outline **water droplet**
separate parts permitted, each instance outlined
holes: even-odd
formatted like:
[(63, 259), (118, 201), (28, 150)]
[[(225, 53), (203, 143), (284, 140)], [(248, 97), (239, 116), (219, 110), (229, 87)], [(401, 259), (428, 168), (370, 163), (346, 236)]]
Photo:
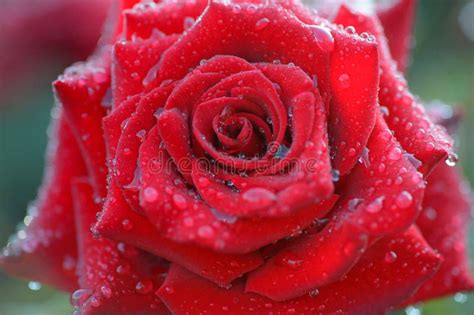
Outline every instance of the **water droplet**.
[(392, 263), (396, 261), (397, 257), (397, 256), (396, 252), (392, 251), (390, 251), (385, 254), (384, 262), (385, 261), (387, 263)]
[(449, 155), (445, 162), (446, 162), (446, 165), (450, 166), (448, 167), (452, 167), (456, 166), (456, 165), (458, 161), (459, 160), (457, 155), (453, 153)]
[(297, 269), (302, 265), (304, 261), (303, 260), (300, 256), (295, 253), (287, 251), (276, 256), (276, 264), (281, 266), (285, 266), (290, 268), (293, 269)]
[(122, 220), (122, 226), (124, 229), (124, 230), (128, 231), (132, 229), (133, 227), (133, 225), (129, 219), (126, 219)]
[(28, 284), (28, 288), (33, 291), (37, 291), (41, 289), (42, 287), (41, 283), (39, 282), (34, 281), (30, 281)]
[(89, 299), (92, 294), (92, 291), (87, 289), (78, 289), (72, 293), (70, 300), (71, 305), (74, 307), (79, 307), (83, 305), (87, 299)]
[(263, 18), (259, 20), (258, 20), (255, 25), (255, 30), (258, 31), (263, 30), (265, 27), (269, 25), (270, 21), (268, 18)]
[(106, 285), (104, 285), (100, 287), (100, 290), (103, 296), (108, 299), (112, 297), (113, 294), (111, 288)]
[(137, 137), (142, 141), (143, 141), (146, 134), (146, 130), (144, 129), (140, 129), (142, 130), (139, 130), (136, 134)]
[(346, 89), (350, 87), (351, 85), (351, 80), (349, 75), (345, 73), (344, 73), (340, 75), (338, 81), (339, 79), (339, 81), (341, 88)]
[(395, 147), (389, 152), (388, 157), (390, 160), (395, 161), (400, 160), (400, 159), (402, 156), (402, 152), (400, 148), (396, 147)]
[(64, 270), (73, 270), (76, 266), (76, 260), (72, 257), (68, 255), (64, 257), (63, 261), (62, 266)]
[(435, 220), (437, 216), (437, 211), (433, 208), (429, 207), (425, 209), (424, 213), (427, 218), (432, 221)]
[(406, 315), (421, 315), (421, 311), (420, 309), (413, 306), (410, 306), (405, 309), (405, 311)]
[(191, 28), (194, 24), (195, 23), (195, 19), (192, 17), (185, 17), (183, 22), (184, 28), (184, 30), (187, 30)]
[(138, 294), (145, 295), (149, 293), (153, 290), (153, 282), (150, 280), (146, 279), (141, 281), (140, 281), (136, 284), (135, 289), (135, 290)]
[(205, 226), (201, 226), (198, 230), (198, 236), (208, 239), (213, 237), (214, 235), (214, 231), (212, 227), (208, 225), (203, 225)]
[(334, 39), (329, 29), (319, 26), (315, 25), (311, 25), (313, 26), (310, 26), (312, 32), (315, 37), (317, 45), (321, 49), (323, 53), (329, 53), (333, 51), (334, 47)]
[(318, 294), (319, 296), (319, 290), (317, 289), (313, 289), (315, 290), (312, 290), (309, 292), (309, 296), (313, 298), (317, 296)]
[(388, 108), (384, 106), (380, 106), (380, 110), (384, 116), (389, 116), (389, 112), (390, 113)]
[(252, 14), (256, 12), (257, 10), (257, 6), (252, 4), (251, 4), (247, 6), (247, 12), (250, 14)]
[(183, 195), (176, 193), (172, 195), (172, 197), (174, 205), (179, 209), (181, 210), (185, 210), (187, 208), (188, 204), (187, 200), (186, 199)]
[(332, 169), (331, 172), (333, 182), (338, 182), (340, 179), (340, 171), (335, 169)]
[(366, 147), (365, 146), (362, 152), (360, 159), (359, 157), (359, 162), (361, 163), (366, 167), (364, 168), (369, 168), (371, 164), (369, 154), (370, 152), (368, 148)]
[(211, 208), (211, 211), (214, 216), (220, 221), (231, 224), (233, 224), (237, 221), (237, 217), (229, 214), (224, 213), (214, 208)]
[(368, 205), (367, 204), (366, 210), (367, 212), (372, 213), (376, 213), (382, 210), (383, 204), (384, 199), (385, 201), (385, 197), (383, 196), (377, 198)]
[(396, 199), (396, 204), (399, 208), (404, 209), (408, 208), (413, 202), (413, 197), (409, 192), (405, 191), (404, 191), (400, 193)]
[(466, 294), (462, 293), (459, 292), (454, 295), (454, 301), (458, 303), (462, 303), (460, 304), (466, 303), (468, 298)]
[(252, 188), (242, 193), (242, 198), (246, 201), (253, 203), (259, 204), (263, 207), (268, 206), (273, 203), (276, 199), (276, 195), (272, 192), (267, 189), (263, 188)]
[(345, 31), (349, 33), (350, 34), (355, 34), (356, 32), (356, 30), (354, 26), (347, 26), (345, 29)]
[(146, 187), (143, 191), (144, 202), (145, 201), (149, 203), (155, 202), (158, 198), (158, 191), (153, 187)]
[(130, 272), (131, 268), (131, 266), (127, 263), (125, 263), (120, 265), (116, 268), (116, 272), (119, 274), (123, 274), (121, 275), (128, 274)]
[(237, 14), (241, 12), (241, 8), (240, 5), (236, 4), (234, 6), (233, 4), (232, 11), (234, 14)]
[(357, 208), (364, 200), (360, 198), (354, 198), (348, 201), (348, 207), (350, 211), (355, 211)]

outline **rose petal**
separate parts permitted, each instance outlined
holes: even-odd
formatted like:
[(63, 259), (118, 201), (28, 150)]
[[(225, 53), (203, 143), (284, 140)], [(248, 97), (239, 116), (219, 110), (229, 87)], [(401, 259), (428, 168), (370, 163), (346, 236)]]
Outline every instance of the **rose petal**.
[(414, 155), (422, 164), (419, 169), (423, 174), (428, 175), (432, 168), (440, 161), (446, 159), (448, 155), (452, 155), (452, 139), (447, 135), (446, 130), (442, 127), (433, 123), (427, 115), (423, 107), (409, 91), (405, 80), (397, 70), (389, 51), (386, 41), (378, 21), (373, 17), (366, 16), (351, 12), (347, 7), (343, 5), (340, 10), (334, 22), (349, 26), (353, 26), (360, 32), (368, 32), (374, 34), (377, 39), (380, 50), (380, 61), (381, 71), (379, 101), (381, 105), (386, 106), (389, 110), (389, 114), (386, 118), (388, 126), (395, 132), (395, 135), (405, 150)]
[(74, 292), (71, 297), (71, 302), (75, 308), (79, 309), (82, 314), (106, 314), (129, 313), (151, 314), (166, 313), (167, 309), (154, 293), (161, 284), (163, 276), (167, 269), (166, 263), (159, 258), (148, 255), (130, 246), (102, 238), (95, 238), (90, 231), (90, 227), (95, 221), (96, 215), (100, 210), (101, 204), (94, 201), (92, 190), (86, 179), (77, 179), (73, 185), (73, 192), (78, 236), (80, 289)]
[[(261, 313), (308, 314), (323, 313), (330, 314), (338, 312), (356, 314), (380, 314), (408, 297), (437, 270), (440, 260), (436, 253), (430, 248), (416, 228), (411, 228), (406, 232), (393, 238), (382, 241), (373, 247), (350, 272), (346, 277), (337, 282), (312, 293), (306, 296), (280, 303), (253, 293), (244, 293), (243, 282), (237, 282), (229, 289), (220, 288), (193, 274), (188, 272), (176, 265), (172, 265), (165, 282), (158, 292), (159, 295), (170, 310), (175, 314), (196, 313), (206, 312), (212, 314), (226, 312), (233, 314), (246, 314), (254, 312)], [(385, 258), (386, 254), (392, 252), (396, 253), (396, 260), (388, 263)], [(417, 259), (412, 258), (417, 254)]]
[(329, 131), (333, 160), (333, 167), (343, 175), (349, 173), (356, 163), (368, 141), (375, 124), (378, 107), (377, 102), (377, 96), (379, 84), (379, 69), (378, 50), (375, 42), (364, 39), (356, 34), (351, 34), (335, 29), (332, 33), (335, 39), (335, 47), (330, 59), (330, 80), (332, 91), (332, 97), (329, 121)]
[(138, 193), (140, 186), (140, 181), (141, 171), (138, 164), (138, 154), (139, 148), (146, 134), (153, 126), (156, 120), (154, 114), (158, 108), (164, 106), (166, 100), (175, 85), (171, 84), (164, 87), (160, 87), (153, 90), (146, 95), (141, 97), (138, 101), (135, 112), (130, 115), (125, 122), (120, 124), (122, 128), (120, 139), (118, 141), (117, 149), (112, 170), (114, 174), (114, 178), (119, 186), (123, 188), (123, 193), (127, 201), (133, 209), (139, 211)]
[[(182, 78), (190, 68), (194, 67), (202, 60), (221, 54), (238, 56), (251, 61), (261, 61), (272, 62), (277, 59), (283, 63), (293, 62), (307, 72), (318, 76), (323, 98), (326, 99), (329, 93), (328, 88), (327, 56), (331, 48), (331, 37), (313, 33), (310, 27), (306, 26), (287, 10), (283, 10), (278, 4), (256, 5), (247, 3), (239, 5), (241, 12), (252, 12), (248, 14), (239, 14), (234, 5), (211, 2), (197, 23), (183, 36), (181, 40), (170, 48), (165, 54), (156, 84), (164, 80)], [(263, 28), (258, 27), (257, 23), (263, 19), (268, 19), (269, 23)]]
[(112, 183), (109, 189), (109, 196), (96, 226), (95, 230), (106, 237), (132, 245), (176, 263), (201, 276), (221, 285), (227, 285), (237, 278), (261, 265), (262, 259), (257, 252), (241, 255), (224, 254), (199, 247), (191, 245), (177, 243), (162, 236), (158, 230), (144, 217), (138, 214), (130, 209), (121, 195), (118, 187)]
[(469, 270), (468, 242), (471, 202), (469, 189), (457, 169), (440, 163), (429, 177), (422, 212), (417, 220), (417, 224), (430, 245), (442, 255), (444, 259), (440, 269), (433, 278), (423, 285), (407, 303), (415, 303), (419, 301), (447, 295), (462, 291), (474, 290), (474, 279)]
[(186, 27), (190, 27), (194, 24), (194, 20), (200, 15), (209, 2), (207, 0), (166, 2), (156, 5), (152, 5), (146, 9), (138, 7), (133, 9), (124, 11), (124, 18), (126, 26), (126, 39), (138, 38), (147, 39), (153, 36), (157, 31), (166, 34), (179, 34), (186, 30)]
[(86, 63), (75, 65), (65, 71), (65, 74), (53, 83), (56, 94), (60, 103), (64, 109), (65, 116), (71, 125), (71, 129), (80, 147), (89, 175), (93, 180), (92, 182), (96, 196), (101, 197), (105, 196), (106, 192), (106, 177), (107, 169), (105, 165), (106, 152), (103, 140), (102, 119), (107, 110), (102, 106), (102, 101), (110, 84), (110, 79), (108, 73), (109, 68), (106, 61), (93, 58)]
[(379, 5), (377, 8), (377, 15), (382, 25), (387, 38), (391, 54), (396, 62), (399, 71), (403, 73), (408, 65), (412, 36), (411, 36), (414, 20), (416, 8), (416, 0), (398, 0), (394, 1), (391, 1), (390, 6)]
[(77, 286), (77, 278), (75, 273), (77, 249), (70, 186), (72, 178), (85, 175), (86, 171), (78, 146), (63, 113), (59, 110), (56, 114), (60, 117), (53, 120), (53, 133), (48, 146), (47, 163), (43, 183), (34, 205), (33, 212), (27, 215), (32, 221), (22, 230), (26, 237), (18, 237), (4, 249), (0, 258), (0, 267), (9, 273), (24, 278), (39, 281), (65, 291), (73, 291)]
[(113, 94), (113, 100), (114, 108), (118, 107), (129, 97), (141, 92), (143, 90), (143, 86), (153, 79), (156, 74), (161, 55), (167, 49), (177, 40), (178, 36), (167, 36), (157, 40), (135, 41), (119, 41), (114, 45), (113, 60), (112, 75), (114, 79)]
[(253, 251), (276, 240), (283, 238), (296, 230), (302, 229), (307, 226), (315, 219), (324, 216), (334, 203), (336, 198), (329, 198), (319, 204), (307, 207), (296, 212), (290, 217), (278, 217), (254, 219), (238, 219), (232, 216), (224, 218), (218, 209), (212, 209), (201, 200), (195, 197), (194, 192), (188, 189), (173, 166), (168, 163), (170, 158), (165, 150), (160, 146), (161, 140), (155, 127), (150, 131), (140, 150), (140, 159), (142, 174), (141, 204), (149, 220), (166, 236), (178, 242), (190, 242), (224, 252), (235, 253), (244, 253)]
[[(413, 223), (419, 212), (424, 190), (422, 178), (404, 156), (398, 144), (389, 131), (380, 115), (368, 144), (370, 155), (370, 165), (358, 164), (350, 174), (341, 191), (341, 198), (336, 206), (330, 222), (321, 233), (304, 236), (285, 246), (262, 267), (252, 273), (248, 280), (247, 289), (269, 297), (275, 300), (284, 300), (298, 296), (331, 283), (340, 278), (351, 269), (368, 247), (369, 243), (381, 237), (402, 231)], [(281, 263), (281, 258), (288, 253), (300, 258), (299, 268), (293, 269)]]

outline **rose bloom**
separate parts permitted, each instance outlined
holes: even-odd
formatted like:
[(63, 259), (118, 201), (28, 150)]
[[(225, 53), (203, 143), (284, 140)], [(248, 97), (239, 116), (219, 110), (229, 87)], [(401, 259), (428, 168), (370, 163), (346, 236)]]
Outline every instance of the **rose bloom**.
[[(405, 64), (414, 1), (402, 0), (392, 6), (361, 12), (354, 6), (327, 1), (316, 13), (296, 1), (203, 1), (123, 2), (116, 28), (109, 27), (111, 44), (101, 46), (89, 61), (71, 66), (54, 84), (58, 105), (54, 111), (46, 174), (37, 199), (16, 238), (5, 248), (0, 264), (10, 274), (42, 282), (72, 293), (71, 302), (77, 314), (380, 314), (391, 309), (473, 288), (474, 283), (469, 274), (465, 239), (469, 215), (469, 193), (454, 164), (453, 142), (443, 126), (443, 115), (430, 115), (410, 92), (401, 72)], [(376, 11), (383, 16), (393, 45), (389, 47)], [(392, 59), (390, 48), (396, 52), (397, 60)]]

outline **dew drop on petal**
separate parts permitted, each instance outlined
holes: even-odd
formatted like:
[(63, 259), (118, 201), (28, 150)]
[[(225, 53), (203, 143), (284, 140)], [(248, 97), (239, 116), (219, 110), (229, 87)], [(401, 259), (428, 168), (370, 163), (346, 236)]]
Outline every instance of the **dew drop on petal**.
[(101, 294), (106, 298), (108, 299), (112, 297), (113, 294), (111, 288), (108, 286), (106, 285), (104, 285), (100, 287)]
[(450, 154), (448, 158), (447, 158), (445, 162), (449, 167), (453, 167), (457, 165), (458, 160), (458, 156), (455, 154)]
[(315, 290), (312, 290), (309, 292), (309, 296), (313, 298), (317, 296), (318, 294), (319, 296), (319, 290), (317, 289), (313, 289)]
[(253, 203), (257, 203), (263, 206), (266, 206), (272, 204), (276, 199), (276, 195), (272, 192), (264, 188), (252, 188), (242, 193), (242, 198), (246, 201)]
[(78, 289), (72, 293), (70, 298), (70, 302), (73, 307), (78, 307), (82, 306), (87, 299), (92, 295), (92, 291), (87, 289)]
[(288, 267), (292, 269), (298, 269), (303, 263), (304, 262), (302, 258), (298, 255), (292, 252), (287, 251), (289, 252), (284, 252), (276, 256), (276, 264), (282, 266)]
[(186, 199), (183, 195), (176, 193), (172, 195), (172, 197), (174, 205), (179, 209), (181, 210), (185, 210), (187, 208), (188, 204)]
[(156, 201), (158, 198), (158, 194), (157, 190), (153, 187), (146, 187), (143, 191), (144, 202), (145, 201), (151, 203)]
[(136, 293), (144, 295), (150, 293), (153, 289), (153, 282), (150, 280), (147, 279), (140, 281), (136, 284), (135, 289)]
[(388, 157), (390, 160), (395, 161), (400, 160), (400, 159), (402, 156), (402, 152), (400, 148), (396, 147), (389, 151)]
[(367, 212), (372, 213), (377, 213), (382, 210), (383, 204), (385, 197), (382, 196), (377, 198), (368, 205), (367, 204), (366, 210)]
[(392, 263), (396, 261), (397, 257), (397, 256), (396, 252), (392, 251), (390, 251), (385, 254), (384, 262), (385, 261), (387, 263)]
[(129, 219), (126, 219), (122, 220), (122, 226), (124, 229), (124, 230), (128, 231), (132, 229), (133, 227), (133, 225)]
[(270, 22), (271, 21), (267, 18), (263, 18), (259, 20), (258, 20), (255, 25), (255, 30), (258, 31), (263, 30)]
[(334, 38), (331, 33), (330, 30), (324, 27), (313, 25), (314, 26), (310, 26), (312, 32), (315, 37), (317, 45), (321, 49), (323, 53), (329, 53), (333, 51), (334, 47)]
[(198, 230), (198, 236), (208, 239), (213, 237), (214, 235), (214, 231), (212, 227), (208, 225), (203, 225), (205, 226), (201, 226)]
[(413, 202), (413, 197), (409, 192), (405, 191), (402, 191), (398, 196), (395, 201), (397, 206), (402, 209), (406, 209), (406, 208), (410, 207)]
[(345, 73), (344, 73), (340, 75), (338, 79), (339, 80), (339, 84), (341, 88), (346, 89), (350, 87), (351, 85), (351, 79), (349, 75)]

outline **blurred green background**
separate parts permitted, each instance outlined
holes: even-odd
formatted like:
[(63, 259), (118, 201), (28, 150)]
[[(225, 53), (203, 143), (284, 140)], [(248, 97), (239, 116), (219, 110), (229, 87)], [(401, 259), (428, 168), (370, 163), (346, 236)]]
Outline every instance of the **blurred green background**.
[[(413, 55), (408, 77), (413, 92), (426, 100), (438, 99), (447, 103), (465, 106), (466, 116), (458, 143), (462, 166), (470, 182), (474, 184), (474, 9), (474, 1), (460, 0), (421, 0), (418, 9)], [(0, 243), (5, 244), (10, 234), (15, 231), (16, 224), (23, 219), (28, 202), (34, 199), (41, 178), (47, 137), (46, 132), (53, 99), (50, 82), (61, 72), (64, 65), (59, 59), (54, 62), (46, 62), (39, 72), (34, 74), (6, 100), (2, 99), (0, 107)], [(39, 285), (9, 278), (0, 273), (0, 315), (46, 314), (51, 315), (70, 313), (68, 296)], [(474, 315), (474, 294), (459, 293), (455, 296), (435, 301), (399, 312), (411, 315), (424, 314)], [(471, 232), (471, 252), (474, 252), (474, 233)]]

